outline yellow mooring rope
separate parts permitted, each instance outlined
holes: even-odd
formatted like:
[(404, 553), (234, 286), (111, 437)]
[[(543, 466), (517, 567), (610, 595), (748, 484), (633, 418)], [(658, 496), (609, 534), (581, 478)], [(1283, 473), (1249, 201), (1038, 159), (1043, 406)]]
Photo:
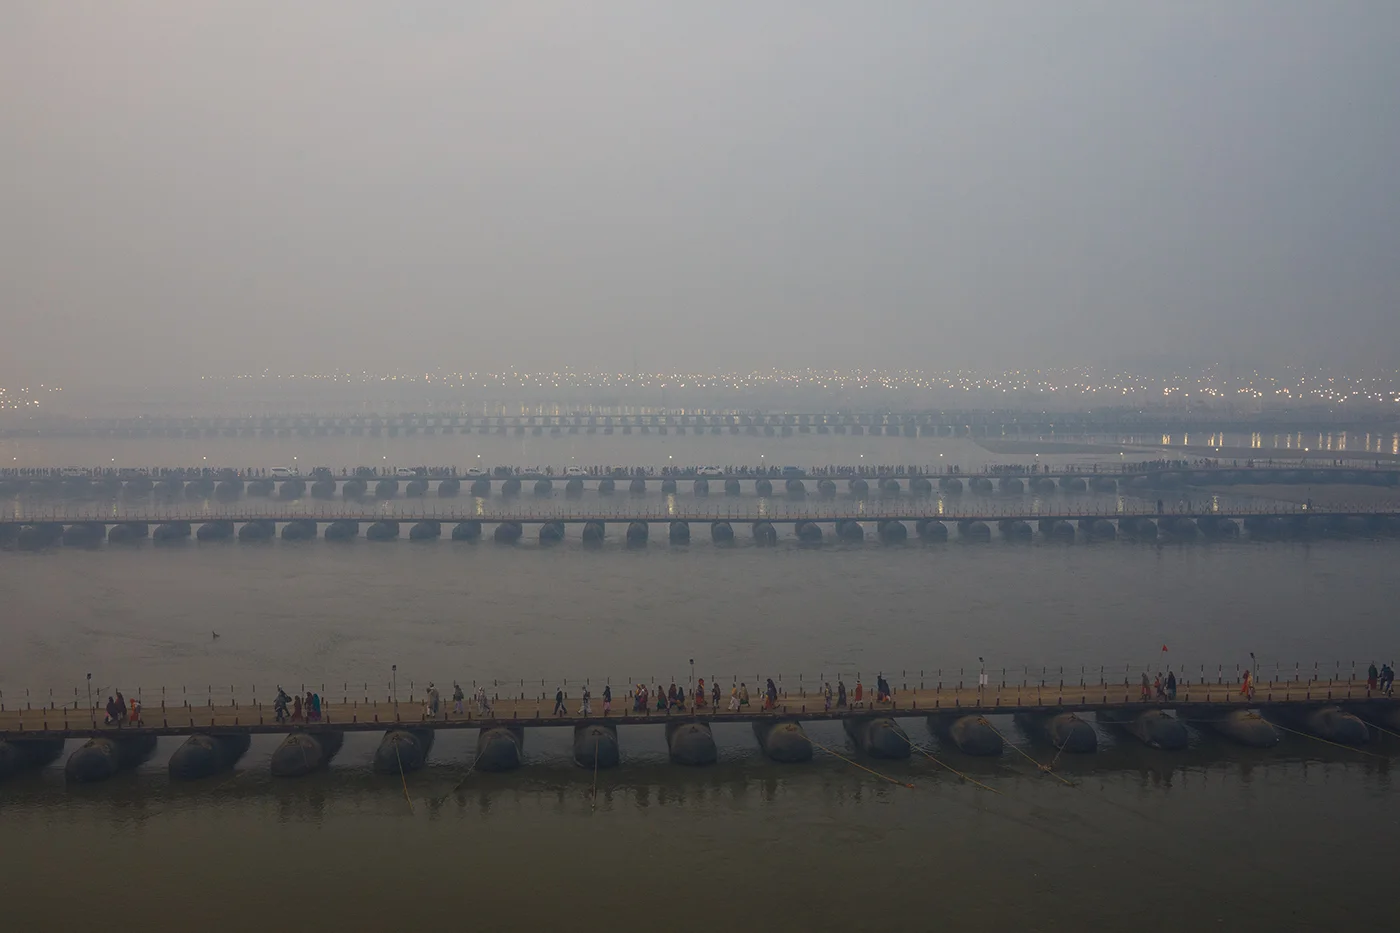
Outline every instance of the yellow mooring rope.
[(1001, 738), (1004, 744), (1012, 748), (1036, 766), (1038, 770), (1055, 778), (1068, 786), (1074, 787), (1074, 783), (1055, 773), (1050, 765), (1042, 764), (1020, 748), (1012, 743), (984, 717), (979, 717), (979, 722), (988, 728)]

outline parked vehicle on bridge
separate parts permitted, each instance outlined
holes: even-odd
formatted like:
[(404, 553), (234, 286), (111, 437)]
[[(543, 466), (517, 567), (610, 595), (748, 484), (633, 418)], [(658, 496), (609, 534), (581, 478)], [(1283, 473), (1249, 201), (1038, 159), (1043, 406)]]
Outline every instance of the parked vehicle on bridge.
[(720, 477), (724, 475), (724, 471), (720, 468), (715, 466), (705, 466), (697, 469), (697, 475), (703, 477)]
[(479, 478), (488, 477), (489, 473), (484, 469), (473, 467), (465, 470), (462, 475), (466, 478), (474, 479)]
[(414, 479), (423, 475), (423, 468), (409, 468), (401, 467), (396, 470), (396, 477), (401, 478)]
[(570, 466), (564, 470), (564, 477), (578, 477), (587, 476), (586, 472), (582, 467), (576, 466)]
[(781, 476), (785, 478), (800, 478), (805, 475), (805, 471), (798, 467), (794, 466), (784, 466), (781, 470)]
[(282, 466), (284, 467), (272, 467), (269, 471), (269, 475), (273, 478), (291, 478), (299, 475), (296, 468)]

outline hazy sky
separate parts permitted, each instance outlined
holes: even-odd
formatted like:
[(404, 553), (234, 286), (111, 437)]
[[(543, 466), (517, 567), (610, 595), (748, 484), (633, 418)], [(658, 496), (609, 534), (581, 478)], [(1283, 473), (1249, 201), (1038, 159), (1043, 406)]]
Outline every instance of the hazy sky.
[(0, 381), (138, 382), (164, 367), (170, 376), (262, 370), (548, 367), (736, 368), (779, 366), (1001, 366), (1160, 359), (1393, 364), (1400, 328), (1400, 3), (1291, 0), (1172, 2), (593, 2), (69, 2), (5, 0), (0, 22)]

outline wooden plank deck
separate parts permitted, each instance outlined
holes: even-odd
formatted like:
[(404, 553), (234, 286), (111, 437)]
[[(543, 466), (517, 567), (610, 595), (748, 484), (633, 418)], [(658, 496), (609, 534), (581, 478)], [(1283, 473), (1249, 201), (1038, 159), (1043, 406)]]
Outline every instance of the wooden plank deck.
[[(726, 692), (718, 711), (708, 704), (698, 709), (688, 704), (683, 711), (632, 713), (630, 699), (616, 691), (612, 712), (604, 717), (599, 690), (592, 695), (592, 716), (581, 716), (578, 692), (566, 697), (567, 715), (553, 716), (553, 695), (495, 699), (490, 713), (483, 717), (469, 701), (463, 714), (451, 713), (452, 701), (443, 695), (443, 710), (435, 720), (428, 719), (421, 697), (397, 702), (342, 697), (339, 701), (324, 703), (321, 721), (276, 723), (271, 703), (260, 702), (187, 705), (147, 703), (143, 708), (143, 730), (172, 736), (204, 731), (286, 732), (301, 728), (373, 731), (403, 725), (433, 728), (478, 728), (484, 725), (569, 726), (597, 722), (613, 724), (658, 724), (685, 719), (739, 723), (792, 717), (812, 721), (873, 715), (912, 716), (952, 712), (998, 714), (1055, 709), (1085, 712), (1155, 708), (1173, 709), (1201, 705), (1238, 708), (1354, 702), (1400, 703), (1367, 689), (1364, 680), (1301, 682), (1260, 683), (1252, 700), (1242, 695), (1238, 684), (1200, 683), (1179, 686), (1176, 701), (1141, 700), (1141, 685), (1105, 684), (1079, 685), (993, 685), (979, 691), (975, 686), (930, 688), (898, 691), (893, 703), (873, 704), (868, 693), (860, 706), (826, 710), (819, 694), (784, 694), (775, 710), (763, 711), (757, 692), (751, 696), (751, 705), (731, 713)], [(89, 711), (71, 704), (0, 710), (0, 738), (45, 733), (79, 736), (118, 731), (116, 726), (103, 726), (104, 710)]]

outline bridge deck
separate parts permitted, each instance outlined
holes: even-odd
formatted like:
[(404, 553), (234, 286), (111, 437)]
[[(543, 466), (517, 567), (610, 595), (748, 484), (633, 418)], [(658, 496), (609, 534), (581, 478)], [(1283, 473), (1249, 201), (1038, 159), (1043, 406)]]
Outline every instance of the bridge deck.
[[(1134, 710), (1151, 708), (1180, 709), (1205, 705), (1223, 709), (1314, 705), (1348, 701), (1400, 703), (1368, 689), (1362, 680), (1323, 682), (1290, 681), (1259, 684), (1252, 700), (1242, 695), (1238, 684), (1181, 684), (1176, 701), (1142, 701), (1140, 684), (1066, 684), (990, 686), (981, 691), (974, 686), (898, 690), (894, 703), (874, 704), (868, 693), (860, 707), (825, 710), (822, 698), (814, 694), (781, 696), (777, 709), (764, 712), (757, 689), (751, 688), (751, 705), (735, 713), (728, 710), (728, 689), (722, 686), (721, 708), (688, 706), (684, 711), (633, 713), (625, 685), (614, 691), (613, 711), (604, 718), (600, 687), (593, 692), (591, 717), (581, 716), (579, 687), (566, 700), (567, 716), (552, 716), (553, 695), (494, 699), (490, 715), (478, 715), (469, 700), (466, 714), (453, 714), (447, 692), (443, 694), (443, 711), (435, 721), (426, 717), (422, 697), (397, 702), (349, 697), (324, 704), (320, 723), (276, 723), (270, 702), (189, 706), (148, 702), (143, 709), (144, 727), (123, 726), (121, 732), (141, 731), (161, 735), (186, 735), (204, 731), (264, 733), (283, 733), (302, 728), (378, 732), (397, 724), (443, 729), (506, 725), (533, 726), (570, 726), (598, 722), (614, 724), (662, 724), (684, 718), (715, 722), (740, 722), (793, 718), (811, 721), (843, 719), (872, 715), (913, 716), (951, 712), (997, 714), (1051, 710), (1086, 712)], [(47, 708), (6, 709), (0, 712), (0, 738), (31, 737), (79, 737), (116, 732), (116, 727), (102, 725), (103, 710), (88, 711), (72, 704)]]

